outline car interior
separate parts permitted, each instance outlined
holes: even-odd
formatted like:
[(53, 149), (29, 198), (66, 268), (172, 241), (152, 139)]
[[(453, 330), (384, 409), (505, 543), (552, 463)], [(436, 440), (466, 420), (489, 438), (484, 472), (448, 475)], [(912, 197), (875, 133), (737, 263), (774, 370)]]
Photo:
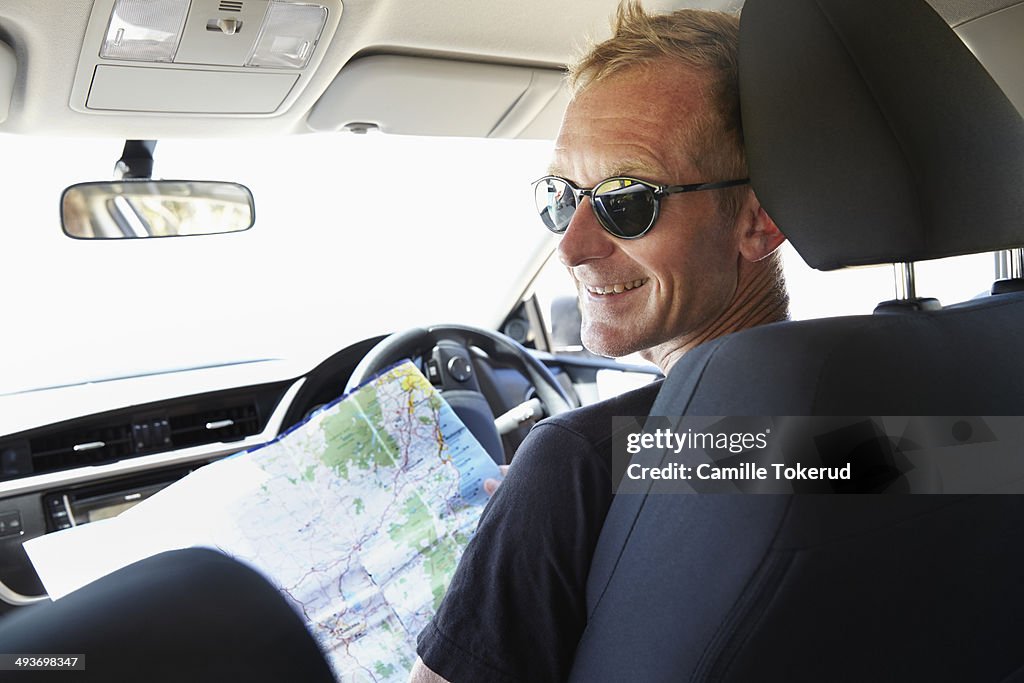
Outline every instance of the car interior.
[[(495, 8), (364, 3), (210, 2), (124, 3), (105, 1), (72, 3), (4, 3), (0, 9), (0, 66), (5, 140), (68, 140), (64, 154), (74, 155), (78, 138), (110, 140), (112, 155), (98, 160), (101, 170), (117, 163), (117, 178), (146, 178), (163, 163), (177, 138), (220, 140), (254, 141), (280, 151), (277, 139), (328, 136), (384, 144), (390, 139), (435, 139), (428, 156), (473, 137), (520, 145), (554, 137), (567, 96), (560, 77), (581, 29), (603, 30), (613, 6), (574, 8), (558, 33), (546, 28), (539, 6), (499, 19)], [(423, 355), (422, 365), (467, 421), (484, 428), (481, 437), (496, 460), (504, 463), (541, 413), (536, 397), (552, 412), (595, 400), (603, 373), (653, 379), (658, 373), (652, 366), (617, 362), (572, 350), (558, 354), (529, 286), (552, 251), (551, 238), (522, 219), (510, 233), (466, 235), (475, 225), (439, 233), (434, 246), (409, 235), (409, 254), (396, 253), (397, 269), (425, 262), (426, 272), (447, 295), (424, 303), (406, 295), (393, 302), (358, 301), (313, 354), (295, 363), (262, 353), (182, 364), (156, 362), (141, 372), (100, 370), (99, 347), (84, 348), (72, 380), (50, 376), (49, 368), (63, 353), (47, 354), (36, 340), (37, 355), (11, 359), (2, 372), (10, 379), (30, 366), (38, 377), (4, 384), (1, 428), (3, 529), (0, 533), (0, 611), (47, 599), (21, 545), (29, 538), (100, 519), (145, 498), (198, 466), (270, 441), (316, 409), (342, 395), (357, 366), (387, 333), (402, 332), (403, 308), (423, 310), (411, 318), (424, 333), (406, 339), (400, 352)], [(510, 241), (504, 264), (477, 259), (432, 267), (459, 240), (467, 250), (489, 248), (488, 240)], [(260, 35), (270, 36), (277, 30), (280, 55), (251, 63)], [(269, 192), (256, 193), (254, 236), (272, 219)], [(250, 337), (267, 336), (251, 330), (258, 308), (226, 318), (227, 325)], [(373, 273), (374, 255), (339, 252), (334, 259), (351, 260), (349, 270)], [(462, 280), (484, 277), (483, 302), (471, 310)], [(473, 377), (454, 380), (447, 365), (456, 357), (475, 360)], [(312, 15), (273, 27), (274, 14), (294, 4)], [(173, 33), (179, 42), (171, 60), (150, 38)], [(213, 159), (198, 161), (193, 149), (186, 171), (205, 179)], [(508, 420), (500, 439), (492, 419), (520, 406), (521, 419)], [(299, 159), (318, 177), (330, 170), (331, 159)], [(216, 237), (203, 235), (170, 240), (213, 249)], [(528, 200), (530, 176), (523, 174), (508, 193)], [(363, 364), (363, 377), (393, 361), (380, 349), (375, 369)], [(87, 244), (109, 251), (119, 248), (111, 238)], [(45, 206), (48, 231), (60, 192)], [(75, 295), (63, 293), (69, 325)], [(369, 309), (380, 321), (368, 326), (360, 320)], [(325, 280), (308, 271), (310, 291)], [(33, 305), (21, 322), (28, 325), (39, 309)], [(547, 161), (536, 154), (529, 174)], [(267, 307), (299, 304), (275, 299)], [(99, 258), (98, 250), (74, 258)], [(508, 146), (484, 150), (487, 157)]]
[[(664, 381), (652, 416), (879, 415), (1000, 416), (1024, 414), (1024, 374), (1017, 340), (1024, 331), (1024, 4), (1016, 0), (918, 0), (894, 3), (829, 0), (647, 0), (650, 12), (685, 7), (741, 11), (741, 104), (752, 187), (801, 259), (821, 272), (891, 264), (896, 294), (862, 315), (776, 323), (710, 341), (684, 357)], [(114, 178), (80, 177), (85, 205), (90, 184), (154, 179), (165, 147), (180, 139), (210, 142), (229, 139), (253, 146), (324, 136), (371, 140), (417, 136), (454, 147), (464, 137), (500, 143), (485, 155), (553, 139), (570, 95), (562, 74), (587, 37), (604, 37), (617, 2), (572, 0), (557, 7), (526, 0), (511, 8), (487, 3), (347, 0), (68, 0), (64, 3), (0, 0), (0, 146), (51, 138), (95, 138), (113, 144)], [(1017, 680), (1023, 676), (1024, 586), (1019, 579), (1024, 532), (1017, 481), (989, 495), (876, 496), (617, 495), (600, 537), (588, 584), (588, 626), (576, 655), (571, 680)], [(357, 307), (313, 356), (294, 364), (241, 356), (237, 360), (60, 381), (45, 379), (0, 389), (0, 619), (49, 599), (21, 544), (31, 539), (115, 515), (207, 463), (260, 446), (402, 358), (412, 357), (497, 463), (508, 463), (535, 420), (596, 401), (609, 374), (633, 386), (661, 376), (653, 366), (592, 356), (579, 346), (578, 311), (564, 299), (545, 306), (534, 289), (556, 243), (539, 229), (499, 232), (489, 251), (443, 223), (461, 218), (477, 230), (492, 217), (454, 209), (431, 215), (441, 225), (423, 271), (454, 278), (434, 288), (413, 277), (402, 295), (423, 310), (367, 332)], [(43, 208), (33, 229), (114, 251), (125, 241), (199, 244), (235, 235), (146, 240), (123, 214), (74, 234), (69, 193)], [(917, 286), (914, 264), (968, 254), (992, 254), (992, 273), (969, 301), (944, 305)], [(210, 204), (242, 206), (240, 230), (261, 231), (266, 186), (232, 200), (211, 183)], [(264, 319), (228, 319), (249, 336), (261, 336), (287, 313), (270, 309)], [(9, 334), (31, 336), (31, 317), (54, 313), (27, 306), (29, 319), (12, 318)], [(459, 313), (471, 289), (486, 290), (488, 308)], [(434, 188), (448, 178), (398, 174), (397, 182)], [(329, 158), (295, 173), (332, 174), (346, 160)], [(339, 266), (380, 257), (350, 248), (336, 255)], [(240, 182), (236, 177), (213, 178), (193, 152), (194, 178)], [(48, 358), (12, 358), (6, 368), (45, 366)], [(476, 176), (472, 194), (486, 200), (492, 183)], [(339, 190), (339, 216), (360, 200)], [(411, 238), (399, 230), (389, 240), (398, 253)], [(360, 304), (389, 314), (390, 299)], [(486, 282), (488, 268), (509, 276), (502, 282)], [(108, 345), (133, 345), (128, 333)], [(273, 285), (273, 271), (252, 275)]]

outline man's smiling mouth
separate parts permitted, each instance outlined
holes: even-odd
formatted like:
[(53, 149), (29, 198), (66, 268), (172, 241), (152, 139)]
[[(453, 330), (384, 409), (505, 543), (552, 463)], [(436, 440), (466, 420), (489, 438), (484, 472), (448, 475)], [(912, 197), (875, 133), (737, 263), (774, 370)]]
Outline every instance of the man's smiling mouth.
[(610, 295), (620, 294), (642, 286), (648, 282), (650, 278), (641, 278), (629, 282), (598, 286), (590, 285), (585, 285), (586, 290), (592, 294), (605, 296)]

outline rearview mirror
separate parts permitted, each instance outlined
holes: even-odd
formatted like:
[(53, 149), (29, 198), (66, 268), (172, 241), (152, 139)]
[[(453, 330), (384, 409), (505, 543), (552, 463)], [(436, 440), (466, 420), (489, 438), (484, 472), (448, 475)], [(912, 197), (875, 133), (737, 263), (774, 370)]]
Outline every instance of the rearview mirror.
[(105, 182), (92, 182), (77, 184), (65, 189), (61, 202), (62, 228), (68, 236), (79, 239), (118, 239), (226, 233), (248, 230), (254, 223), (255, 214), (252, 192), (238, 183), (206, 181), (154, 180), (140, 179)]

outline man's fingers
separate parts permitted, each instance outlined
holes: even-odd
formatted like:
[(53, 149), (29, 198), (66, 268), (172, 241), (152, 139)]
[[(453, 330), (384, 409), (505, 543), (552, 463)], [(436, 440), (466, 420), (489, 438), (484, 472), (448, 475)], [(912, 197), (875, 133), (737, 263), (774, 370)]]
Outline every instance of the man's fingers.
[[(501, 480), (492, 478), (487, 478), (483, 483), (483, 487), (485, 492), (488, 496), (492, 496), (497, 489), (501, 484)], [(499, 471), (503, 479), (507, 474), (509, 467), (508, 465), (499, 466)]]

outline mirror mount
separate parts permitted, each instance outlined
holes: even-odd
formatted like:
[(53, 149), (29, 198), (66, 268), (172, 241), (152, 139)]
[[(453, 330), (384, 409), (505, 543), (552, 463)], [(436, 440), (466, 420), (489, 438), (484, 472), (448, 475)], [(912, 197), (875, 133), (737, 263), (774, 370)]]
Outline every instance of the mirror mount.
[(152, 178), (154, 162), (153, 154), (157, 140), (127, 140), (124, 147), (121, 158), (115, 163), (114, 174), (115, 179), (148, 179)]

